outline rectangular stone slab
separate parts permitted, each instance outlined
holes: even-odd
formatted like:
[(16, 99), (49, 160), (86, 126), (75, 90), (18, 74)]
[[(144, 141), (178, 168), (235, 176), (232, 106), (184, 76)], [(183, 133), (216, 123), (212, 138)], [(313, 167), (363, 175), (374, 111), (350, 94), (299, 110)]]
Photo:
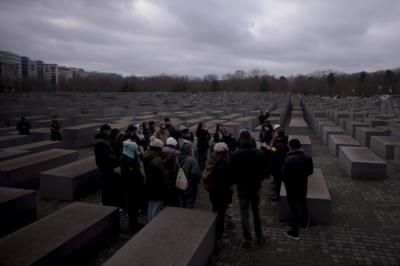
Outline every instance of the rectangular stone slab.
[(101, 181), (100, 178), (100, 174), (96, 165), (94, 156), (91, 156), (84, 159), (61, 166), (41, 173), (40, 178), (40, 192), (41, 198), (71, 201), (82, 197), (88, 193), (93, 191), (99, 187)]
[(47, 141), (43, 141), (35, 142), (31, 143), (22, 145), (14, 146), (7, 148), (7, 150), (24, 150), (29, 152), (30, 153), (34, 153), (43, 151), (56, 148), (60, 148), (61, 144), (61, 142), (60, 141), (56, 141), (46, 140)]
[(356, 130), (356, 139), (360, 144), (361, 145), (366, 147), (370, 147), (370, 138), (373, 136), (388, 136), (391, 134), (387, 131), (381, 130), (376, 128), (364, 127), (357, 127)]
[(72, 127), (68, 127), (64, 129), (63, 133), (63, 137), (64, 147), (69, 148), (80, 148), (89, 146), (93, 145), (94, 141), (93, 130), (98, 128), (102, 125), (98, 123), (90, 123), (88, 124), (83, 124)]
[[(309, 215), (313, 224), (326, 224), (330, 222), (331, 212), (331, 196), (323, 174), (320, 168), (315, 168), (314, 173), (310, 176), (308, 178), (307, 203), (309, 211)], [(282, 185), (280, 194), (281, 198), (279, 202), (279, 220), (282, 222), (290, 222), (290, 213), (288, 204), (287, 199), (287, 193), (284, 185)]]
[(51, 139), (51, 135), (50, 128), (36, 128), (31, 130), (32, 140), (32, 141), (36, 142), (37, 141), (42, 141), (49, 140)]
[(31, 188), (39, 186), (39, 180), (40, 172), (50, 169), (78, 160), (79, 154), (77, 151), (58, 149), (49, 150), (4, 161), (0, 162), (0, 186)]
[(316, 132), (318, 136), (318, 137), (322, 137), (322, 127), (327, 126), (336, 126), (336, 124), (334, 122), (326, 120), (317, 120), (317, 128)]
[(360, 146), (360, 144), (350, 136), (346, 135), (330, 135), (329, 137), (328, 146), (330, 153), (335, 156), (338, 157), (339, 153), (339, 148), (342, 146)]
[(104, 264), (105, 266), (140, 265), (172, 265), (176, 266), (191, 265), (195, 266), (206, 265), (209, 258), (213, 252), (215, 241), (215, 225), (216, 215), (212, 212), (200, 210), (167, 207), (119, 250)]
[(116, 234), (119, 229), (119, 213), (117, 208), (83, 203), (74, 203), (21, 229), (5, 237), (0, 240), (0, 260), (2, 266), (43, 265), (76, 265), (75, 263), (79, 262), (79, 256), (83, 254), (95, 246), (97, 242), (103, 241)]
[[(305, 153), (309, 154), (311, 157), (312, 153), (312, 145), (311, 140), (309, 136), (301, 135), (289, 135), (289, 140), (296, 138), (299, 140)], [(256, 140), (258, 138), (257, 136)]]
[(394, 163), (398, 166), (400, 166), (400, 144), (396, 144), (395, 151), (394, 159)]
[(311, 134), (311, 131), (306, 122), (301, 116), (301, 118), (297, 117), (293, 117), (295, 118), (292, 118), (289, 124), (288, 133), (288, 134), (295, 135), (307, 135)]
[(28, 155), (28, 151), (16, 150), (3, 149), (5, 150), (0, 150), (0, 161), (2, 161), (10, 159), (24, 155)]
[(395, 146), (400, 143), (400, 139), (392, 136), (372, 136), (370, 142), (371, 150), (375, 153), (382, 158), (386, 160), (393, 160), (394, 158)]
[(322, 126), (322, 132), (321, 136), (322, 140), (322, 143), (327, 145), (328, 144), (328, 140), (330, 135), (344, 135), (346, 134), (344, 130), (341, 128), (337, 126)]
[(347, 134), (348, 134), (354, 138), (355, 138), (356, 130), (357, 127), (369, 127), (368, 123), (359, 121), (348, 121), (345, 126), (345, 130)]
[(16, 189), (14, 188), (0, 187), (0, 237), (13, 231), (32, 222), (36, 219), (36, 192), (32, 190)]
[(32, 139), (32, 136), (30, 135), (8, 135), (6, 136), (0, 136), (0, 149), (8, 148), (14, 146), (30, 143)]
[(342, 166), (346, 172), (349, 177), (356, 179), (368, 179), (366, 180), (384, 179), (386, 176), (386, 162), (373, 153), (372, 151), (365, 147), (348, 147), (342, 146), (339, 150), (339, 160)]

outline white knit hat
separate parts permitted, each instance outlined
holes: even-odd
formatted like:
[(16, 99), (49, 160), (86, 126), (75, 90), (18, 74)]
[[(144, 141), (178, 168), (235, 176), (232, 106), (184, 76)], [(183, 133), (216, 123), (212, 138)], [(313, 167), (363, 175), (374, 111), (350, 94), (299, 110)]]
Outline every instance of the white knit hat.
[(216, 143), (213, 148), (214, 151), (217, 152), (225, 152), (229, 150), (229, 149), (226, 143), (222, 142), (218, 142), (220, 143)]
[(164, 145), (163, 141), (157, 138), (153, 138), (150, 143), (150, 146), (153, 147), (159, 148), (163, 148)]
[(173, 146), (177, 147), (175, 146), (177, 146), (177, 141), (172, 137), (168, 137), (166, 141), (166, 145)]
[(279, 124), (276, 124), (273, 126), (273, 130), (275, 130), (281, 127)]

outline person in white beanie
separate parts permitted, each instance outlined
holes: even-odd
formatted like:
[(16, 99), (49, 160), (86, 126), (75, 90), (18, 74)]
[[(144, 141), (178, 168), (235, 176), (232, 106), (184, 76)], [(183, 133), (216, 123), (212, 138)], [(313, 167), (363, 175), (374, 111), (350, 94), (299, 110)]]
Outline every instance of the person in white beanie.
[(164, 164), (164, 160), (162, 158), (162, 149), (164, 145), (163, 141), (152, 136), (150, 144), (150, 148), (144, 153), (143, 160), (145, 170), (147, 195), (149, 200), (148, 205), (148, 223), (160, 212), (167, 191), (166, 172)]
[(216, 228), (216, 232), (217, 248), (221, 249), (229, 245), (230, 241), (223, 238), (225, 223), (225, 216), (228, 206), (232, 201), (232, 191), (233, 181), (229, 174), (228, 166), (229, 158), (229, 149), (226, 143), (222, 142), (214, 144), (213, 150), (208, 161), (205, 169), (203, 173), (202, 180), (206, 190), (209, 192), (209, 198), (212, 204), (212, 210), (217, 213)]
[(177, 162), (177, 156), (179, 155), (178, 144), (176, 140), (172, 137), (168, 137), (165, 145), (162, 150), (162, 156), (163, 156), (166, 173), (167, 187), (167, 193), (165, 201), (165, 206), (171, 206), (178, 207), (179, 205), (178, 195), (178, 191), (175, 184), (177, 176), (178, 169)]

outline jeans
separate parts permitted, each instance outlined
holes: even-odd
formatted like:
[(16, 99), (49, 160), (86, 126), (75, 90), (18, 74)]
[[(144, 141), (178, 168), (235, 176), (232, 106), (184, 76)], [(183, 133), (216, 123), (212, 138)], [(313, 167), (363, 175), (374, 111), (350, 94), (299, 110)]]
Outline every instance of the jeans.
[(298, 235), (300, 223), (302, 225), (307, 225), (309, 217), (308, 215), (307, 198), (306, 200), (307, 190), (307, 184), (308, 186), (307, 179), (305, 181), (293, 183), (289, 182), (285, 182), (285, 186), (287, 191), (287, 198), (289, 207), (291, 214), (291, 230), (293, 234)]
[(149, 222), (157, 216), (161, 209), (161, 207), (162, 201), (151, 201), (151, 199), (148, 203), (148, 222)]
[(239, 192), (239, 200), (241, 215), (242, 227), (243, 231), (243, 235), (246, 240), (252, 240), (252, 236), (250, 230), (250, 205), (253, 215), (253, 219), (254, 223), (255, 231), (257, 238), (261, 238), (260, 237), (262, 233), (261, 223), (261, 219), (259, 207), (260, 201), (259, 191), (251, 193), (247, 192)]

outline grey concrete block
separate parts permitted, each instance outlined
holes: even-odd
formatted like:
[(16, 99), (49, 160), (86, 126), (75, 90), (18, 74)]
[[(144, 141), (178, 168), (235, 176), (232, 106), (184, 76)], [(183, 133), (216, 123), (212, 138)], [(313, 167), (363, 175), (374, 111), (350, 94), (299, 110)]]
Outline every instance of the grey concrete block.
[(396, 144), (395, 148), (394, 163), (398, 166), (400, 167), (400, 144)]
[(28, 190), (18, 189), (12, 188), (0, 187), (0, 237), (13, 231), (32, 222), (36, 219), (36, 192), (32, 190)]
[(87, 158), (61, 166), (41, 173), (40, 178), (40, 192), (41, 198), (50, 199), (54, 199), (71, 201), (82, 197), (88, 193), (93, 191), (98, 188), (101, 182), (101, 177), (95, 162), (94, 156), (92, 156)]
[(370, 138), (373, 136), (388, 136), (390, 135), (389, 131), (386, 131), (375, 128), (365, 127), (357, 127), (356, 130), (356, 139), (360, 144), (361, 145), (366, 147), (370, 147)]
[(119, 213), (117, 208), (83, 203), (74, 203), (13, 233), (5, 237), (0, 240), (0, 260), (2, 266), (43, 265), (75, 265), (79, 264), (79, 257), (92, 248), (99, 242), (107, 239), (117, 233), (119, 229)]
[(0, 162), (0, 185), (10, 187), (19, 187), (28, 188), (37, 187), (39, 183), (40, 172), (60, 166), (77, 160), (79, 156), (77, 151), (58, 149), (52, 149), (50, 150), (24, 156)]
[(344, 135), (346, 134), (344, 130), (341, 128), (337, 126), (322, 126), (321, 136), (322, 142), (322, 143), (326, 145), (328, 144), (328, 140), (330, 135)]
[(392, 136), (372, 136), (370, 142), (371, 150), (375, 153), (382, 158), (386, 160), (394, 160), (395, 146), (400, 143), (400, 139)]
[(322, 129), (324, 126), (328, 126), (333, 127), (337, 125), (331, 121), (325, 120), (318, 120), (317, 123), (317, 127), (316, 132), (318, 137), (322, 137)]
[[(315, 168), (313, 174), (308, 177), (307, 203), (309, 211), (309, 215), (313, 224), (326, 224), (330, 222), (330, 220), (332, 209), (331, 196), (323, 174), (320, 168)], [(288, 204), (287, 199), (287, 193), (284, 185), (282, 185), (280, 194), (281, 198), (279, 205), (279, 220), (282, 222), (286, 222), (290, 221), (290, 213)]]
[(329, 138), (328, 143), (328, 147), (331, 154), (337, 157), (338, 157), (339, 153), (339, 148), (342, 146), (360, 146), (360, 144), (350, 136), (346, 135), (330, 135)]
[(3, 149), (5, 150), (0, 150), (0, 161), (2, 161), (15, 158), (23, 155), (26, 155), (30, 152), (26, 151), (19, 150), (15, 150)]
[(347, 134), (348, 134), (354, 138), (355, 138), (356, 134), (356, 128), (359, 127), (369, 127), (368, 123), (363, 122), (359, 121), (348, 121), (345, 126), (345, 130)]
[(51, 149), (60, 148), (62, 142), (58, 141), (45, 140), (45, 141), (34, 142), (32, 143), (22, 145), (14, 146), (7, 148), (7, 150), (18, 150), (27, 151), (29, 154), (43, 151)]
[(90, 123), (88, 124), (84, 124), (76, 126), (70, 127), (65, 128), (63, 132), (63, 139), (64, 147), (69, 148), (80, 148), (89, 146), (93, 145), (94, 141), (94, 137), (93, 132), (94, 129), (97, 129), (102, 125), (98, 123)]
[(169, 265), (184, 266), (188, 265), (195, 266), (206, 265), (206, 264), (214, 249), (215, 239), (215, 226), (216, 214), (211, 212), (179, 208), (167, 207), (153, 220), (140, 231), (118, 251), (104, 264), (105, 266), (132, 265)]
[(341, 164), (348, 176), (355, 179), (384, 179), (386, 176), (386, 162), (381, 159), (366, 147), (347, 147), (341, 146), (339, 152), (339, 160)]
[(289, 135), (289, 140), (296, 138), (301, 142), (302, 148), (303, 149), (305, 153), (310, 154), (308, 155), (312, 156), (312, 145), (311, 140), (309, 136), (301, 135)]
[(6, 136), (0, 136), (0, 149), (8, 148), (14, 146), (30, 143), (32, 140), (32, 136), (30, 135), (8, 135)]
[(288, 134), (293, 135), (309, 135), (313, 132), (311, 130), (303, 118), (295, 117), (291, 119), (290, 124), (289, 122)]

